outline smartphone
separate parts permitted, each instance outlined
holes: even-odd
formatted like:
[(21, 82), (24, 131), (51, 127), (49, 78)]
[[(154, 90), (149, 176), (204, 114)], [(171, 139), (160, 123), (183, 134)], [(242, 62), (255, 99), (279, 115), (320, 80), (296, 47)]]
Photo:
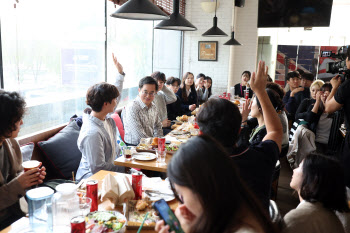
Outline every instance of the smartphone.
[(170, 227), (169, 231), (175, 231), (175, 233), (184, 233), (182, 229), (179, 221), (164, 199), (160, 199), (160, 200), (153, 203), (153, 208), (157, 211), (159, 215), (165, 222)]

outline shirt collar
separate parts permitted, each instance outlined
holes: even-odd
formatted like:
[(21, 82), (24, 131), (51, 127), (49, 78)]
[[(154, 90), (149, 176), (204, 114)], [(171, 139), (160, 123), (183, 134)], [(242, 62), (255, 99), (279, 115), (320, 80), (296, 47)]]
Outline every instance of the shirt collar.
[[(102, 126), (104, 121), (101, 120), (89, 114), (84, 113), (83, 116), (83, 122), (88, 120), (92, 121), (101, 126)], [(106, 121), (107, 117), (107, 115), (105, 119)]]

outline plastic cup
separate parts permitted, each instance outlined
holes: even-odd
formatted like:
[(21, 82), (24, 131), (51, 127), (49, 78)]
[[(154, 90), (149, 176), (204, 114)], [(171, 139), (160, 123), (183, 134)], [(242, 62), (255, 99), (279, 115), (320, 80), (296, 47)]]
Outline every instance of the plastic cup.
[(161, 164), (161, 165), (165, 165), (166, 164), (165, 161), (166, 155), (166, 151), (164, 150), (156, 150), (157, 158), (157, 162)]
[(123, 154), (126, 161), (131, 161), (132, 157), (132, 154), (131, 147), (124, 147), (123, 150)]
[(84, 216), (86, 216), (89, 212), (90, 214), (91, 202), (92, 204), (92, 199), (88, 197), (81, 197), (79, 198), (79, 202), (80, 214)]
[(38, 168), (40, 167), (42, 163), (36, 160), (31, 160), (29, 161), (23, 162), (22, 165), (24, 169), (24, 172), (28, 171), (32, 169)]

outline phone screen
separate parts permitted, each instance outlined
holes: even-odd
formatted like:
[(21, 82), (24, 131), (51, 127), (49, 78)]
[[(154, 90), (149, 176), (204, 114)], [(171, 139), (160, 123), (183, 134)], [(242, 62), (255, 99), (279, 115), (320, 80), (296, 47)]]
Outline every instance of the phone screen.
[(160, 199), (162, 200), (156, 201), (153, 205), (153, 206), (158, 212), (160, 216), (170, 228), (170, 231), (174, 231), (177, 233), (183, 233), (183, 231), (180, 225), (180, 223), (171, 209), (164, 199)]

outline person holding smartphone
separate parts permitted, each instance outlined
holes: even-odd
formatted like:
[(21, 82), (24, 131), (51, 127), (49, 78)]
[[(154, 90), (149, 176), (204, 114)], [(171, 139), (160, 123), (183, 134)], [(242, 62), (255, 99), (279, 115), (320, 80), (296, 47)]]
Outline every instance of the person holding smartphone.
[[(272, 233), (277, 231), (261, 205), (241, 180), (238, 174), (237, 168), (232, 160), (221, 145), (208, 135), (202, 135), (194, 138), (183, 144), (173, 157), (168, 167), (167, 174), (176, 197), (181, 203), (176, 210), (175, 214), (181, 225), (182, 231), (187, 232), (207, 233), (240, 232), (250, 233), (257, 232), (267, 232)], [(172, 224), (165, 225), (164, 219), (157, 222), (155, 229), (159, 233), (176, 232)], [(206, 179), (202, 179), (204, 171), (206, 175)]]

